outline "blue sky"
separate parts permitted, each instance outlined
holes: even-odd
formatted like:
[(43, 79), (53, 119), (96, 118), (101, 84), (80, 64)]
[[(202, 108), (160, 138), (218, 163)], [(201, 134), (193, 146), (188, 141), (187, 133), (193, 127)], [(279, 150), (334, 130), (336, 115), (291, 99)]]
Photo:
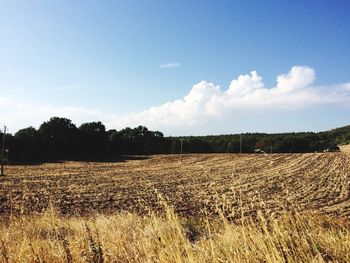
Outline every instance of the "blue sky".
[[(30, 125), (37, 127), (51, 116), (56, 115), (72, 119), (77, 125), (87, 121), (101, 120), (110, 128), (120, 129), (126, 126), (145, 125), (152, 129), (159, 129), (168, 135), (213, 134), (258, 131), (263, 132), (322, 130), (350, 124), (350, 10), (350, 1), (162, 1), (0, 1), (0, 122), (7, 124), (12, 132)], [(285, 79), (279, 85), (275, 80), (283, 75)], [(251, 73), (257, 71), (257, 77)]]

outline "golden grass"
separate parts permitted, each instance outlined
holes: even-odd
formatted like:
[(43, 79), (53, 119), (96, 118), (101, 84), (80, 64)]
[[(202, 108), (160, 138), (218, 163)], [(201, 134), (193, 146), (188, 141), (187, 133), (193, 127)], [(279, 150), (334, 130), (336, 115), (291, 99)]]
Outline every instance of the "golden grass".
[(230, 223), (223, 217), (214, 219), (205, 217), (193, 219), (179, 217), (168, 207), (165, 214), (159, 215), (151, 214), (144, 216), (128, 213), (112, 215), (93, 215), (88, 218), (63, 217), (51, 211), (36, 215), (25, 215), (13, 218), (0, 226), (0, 262), (162, 262), (269, 262), (273, 263), (284, 262), (350, 262), (350, 227), (346, 224), (324, 216), (308, 215), (297, 213), (285, 213), (277, 217), (263, 215), (259, 212), (257, 218), (246, 217), (235, 223)]
[(91, 163), (71, 162), (25, 166), (6, 167), (7, 176), (0, 179), (0, 262), (197, 262), (278, 262), (350, 262), (350, 156), (342, 153), (323, 153), (319, 154), (293, 154), (247, 155), (218, 154), (186, 155), (182, 161), (175, 155), (159, 156), (119, 163)]

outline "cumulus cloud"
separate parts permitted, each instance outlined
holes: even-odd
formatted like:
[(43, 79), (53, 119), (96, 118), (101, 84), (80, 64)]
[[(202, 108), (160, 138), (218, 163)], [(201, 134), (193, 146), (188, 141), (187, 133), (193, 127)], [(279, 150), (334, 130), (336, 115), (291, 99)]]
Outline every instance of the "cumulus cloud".
[(162, 65), (161, 63), (160, 68), (164, 69), (169, 68), (175, 68), (180, 67), (180, 63), (176, 62), (171, 62), (163, 64)]
[(288, 73), (277, 76), (276, 82), (276, 86), (268, 88), (264, 85), (262, 77), (255, 71), (240, 76), (236, 79), (232, 80), (227, 90), (222, 90), (219, 86), (207, 81), (202, 81), (192, 87), (189, 93), (181, 99), (168, 102), (162, 105), (150, 108), (140, 113), (133, 113), (110, 121), (111, 126), (131, 126), (141, 124), (156, 128), (173, 127), (187, 127), (196, 125), (210, 121), (214, 119), (230, 120), (230, 116), (234, 116), (235, 112), (249, 111), (280, 110), (288, 111), (299, 110), (317, 105), (324, 105), (337, 104), (350, 105), (350, 83), (346, 83), (324, 87), (318, 87), (313, 85), (316, 78), (315, 72), (312, 68), (305, 66), (294, 66)]
[[(328, 86), (317, 86), (313, 84), (316, 78), (315, 72), (312, 68), (305, 66), (293, 66), (288, 73), (277, 76), (275, 87), (266, 87), (261, 76), (255, 71), (239, 76), (231, 81), (227, 89), (222, 90), (220, 86), (204, 80), (194, 85), (188, 93), (182, 98), (167, 102), (161, 105), (151, 107), (141, 112), (127, 114), (123, 116), (119, 116), (79, 107), (65, 106), (40, 106), (25, 104), (20, 104), (0, 97), (0, 112), (7, 125), (18, 129), (31, 125), (36, 126), (53, 116), (60, 116), (69, 118), (78, 124), (83, 122), (99, 120), (105, 123), (107, 127), (119, 129), (129, 126), (145, 125), (150, 128), (164, 131), (169, 134), (175, 134), (184, 131), (191, 134), (194, 130), (198, 131), (199, 127), (207, 127), (220, 121), (222, 128), (235, 122), (244, 114), (254, 118), (260, 118), (275, 112), (286, 115), (292, 112), (306, 113), (306, 110), (324, 106), (336, 108), (342, 107), (349, 109), (350, 103), (350, 83), (341, 83)], [(211, 128), (207, 131), (199, 132), (210, 134)]]
[(346, 83), (342, 85), (340, 86), (345, 90), (350, 91), (350, 83)]

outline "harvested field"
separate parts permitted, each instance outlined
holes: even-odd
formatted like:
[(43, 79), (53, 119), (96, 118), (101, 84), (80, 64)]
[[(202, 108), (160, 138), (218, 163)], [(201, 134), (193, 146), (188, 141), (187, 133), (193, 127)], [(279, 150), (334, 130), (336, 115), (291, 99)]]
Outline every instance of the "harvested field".
[(339, 146), (340, 150), (345, 153), (350, 154), (350, 144), (345, 144), (347, 145), (343, 145)]
[(0, 213), (4, 215), (45, 211), (51, 204), (63, 214), (71, 215), (88, 214), (95, 212), (112, 213), (122, 211), (141, 213), (160, 210), (162, 206), (159, 201), (159, 194), (165, 199), (168, 205), (174, 207), (175, 212), (184, 215), (195, 215), (206, 212), (214, 214), (219, 210), (224, 212), (226, 216), (233, 219), (245, 215), (254, 214), (257, 209), (276, 211), (293, 207), (301, 210), (343, 217), (350, 218), (350, 156), (340, 153), (314, 153), (310, 154), (274, 154), (270, 155), (228, 154), (195, 154), (185, 155), (181, 161), (179, 155), (162, 155), (131, 159), (127, 161), (111, 163), (75, 162), (51, 163), (37, 165), (15, 166), (6, 167), (6, 176), (0, 179)]

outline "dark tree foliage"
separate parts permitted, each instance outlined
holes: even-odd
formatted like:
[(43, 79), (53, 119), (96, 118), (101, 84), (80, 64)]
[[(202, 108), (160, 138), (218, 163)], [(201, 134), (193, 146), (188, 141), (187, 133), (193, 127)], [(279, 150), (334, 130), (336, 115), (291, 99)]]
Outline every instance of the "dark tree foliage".
[[(18, 158), (25, 162), (29, 162), (42, 159), (41, 150), (42, 152), (42, 147), (41, 142), (38, 131), (33, 127), (27, 127), (29, 128), (22, 129), (17, 132), (14, 137), (16, 141), (16, 146), (17, 150)], [(8, 137), (7, 140), (8, 142)]]
[(42, 146), (42, 150), (45, 155), (47, 159), (52, 160), (73, 159), (79, 151), (77, 147), (78, 137), (78, 130), (76, 126), (69, 119), (56, 117), (52, 117), (49, 121), (43, 123), (40, 127), (38, 131)]
[(149, 131), (145, 126), (139, 126), (133, 129), (129, 128), (122, 129), (118, 134), (120, 136), (116, 138), (121, 147), (123, 154), (147, 154), (168, 153), (171, 145), (171, 142), (166, 138), (164, 136), (161, 132), (157, 131)]
[(80, 153), (78, 157), (84, 159), (102, 159), (108, 157), (109, 151), (109, 138), (104, 125), (100, 122), (91, 122), (82, 124), (79, 128), (79, 136), (77, 142)]
[(122, 154), (122, 147), (123, 139), (121, 134), (116, 130), (112, 129), (114, 130), (110, 130), (107, 132), (108, 140), (108, 145), (109, 151), (108, 151), (113, 157), (118, 156)]
[[(254, 133), (208, 136), (166, 137), (159, 131), (150, 131), (144, 126), (139, 126), (135, 128), (126, 128), (119, 131), (113, 129), (108, 131), (101, 122), (91, 122), (82, 124), (78, 129), (70, 119), (55, 117), (43, 123), (37, 131), (33, 126), (20, 130), (14, 135), (6, 134), (6, 148), (9, 149), (10, 163), (23, 162), (54, 161), (63, 160), (111, 160), (116, 159), (121, 155), (141, 155), (175, 153), (180, 153), (180, 139), (183, 139), (183, 153), (240, 153), (240, 138), (242, 138), (242, 153), (252, 153), (258, 149), (267, 153), (271, 152), (278, 153), (297, 153), (331, 151), (338, 150), (338, 144), (350, 143), (350, 125), (324, 132), (315, 133), (311, 132), (270, 134)], [(0, 138), (4, 136), (0, 132)]]
[(211, 146), (208, 141), (202, 139), (198, 137), (192, 137), (192, 136), (185, 139), (184, 138), (183, 147), (183, 152), (186, 153), (206, 153), (213, 152), (213, 150)]

